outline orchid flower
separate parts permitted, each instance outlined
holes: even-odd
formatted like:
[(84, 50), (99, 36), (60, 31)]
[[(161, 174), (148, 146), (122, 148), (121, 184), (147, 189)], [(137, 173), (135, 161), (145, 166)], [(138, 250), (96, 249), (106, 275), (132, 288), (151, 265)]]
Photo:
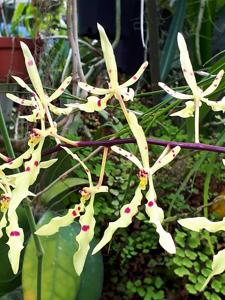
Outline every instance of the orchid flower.
[[(204, 217), (197, 217), (193, 218), (189, 218), (177, 220), (180, 225), (193, 231), (199, 232), (204, 229), (210, 232), (225, 231), (225, 216), (222, 221), (213, 222)], [(207, 285), (212, 278), (213, 276), (218, 275), (224, 272), (225, 270), (225, 249), (221, 250), (214, 256), (213, 255), (212, 270), (201, 289), (202, 290), (204, 290)]]
[[(74, 266), (76, 273), (80, 276), (83, 269), (88, 251), (90, 247), (89, 245), (94, 235), (95, 220), (94, 215), (94, 201), (96, 193), (107, 192), (109, 187), (103, 186), (93, 186), (92, 178), (90, 171), (80, 158), (66, 147), (62, 148), (77, 161), (79, 162), (85, 171), (88, 177), (89, 183), (89, 187), (82, 188), (80, 203), (75, 205), (73, 208), (68, 210), (67, 214), (61, 217), (56, 217), (50, 220), (48, 224), (44, 225), (36, 231), (36, 234), (42, 236), (55, 234), (62, 227), (68, 226), (74, 222), (74, 219), (79, 217), (80, 228), (80, 233), (77, 235), (76, 240), (78, 244), (78, 248), (74, 255), (73, 260)], [(89, 202), (86, 206), (86, 204), (89, 200)]]
[[(109, 100), (114, 97), (120, 101), (121, 95), (124, 101), (133, 100), (134, 94), (134, 90), (129, 87), (135, 83), (140, 77), (148, 65), (147, 61), (143, 63), (139, 69), (129, 80), (124, 83), (120, 85), (118, 82), (118, 75), (116, 62), (113, 49), (111, 43), (110, 43), (103, 27), (99, 24), (97, 25), (100, 36), (101, 45), (109, 78), (110, 80), (108, 89), (102, 88), (97, 88), (89, 85), (83, 82), (78, 83), (81, 88), (86, 91), (94, 95), (87, 98), (87, 103), (83, 104), (76, 103), (74, 104), (68, 104), (67, 106), (71, 108), (78, 108), (83, 111), (87, 112), (91, 112), (104, 110)], [(103, 98), (99, 98), (98, 96), (104, 96)]]
[(128, 159), (138, 167), (139, 171), (138, 175), (140, 182), (130, 203), (123, 206), (120, 211), (120, 215), (119, 219), (113, 222), (110, 222), (100, 242), (96, 246), (93, 251), (94, 254), (107, 244), (111, 239), (115, 231), (119, 228), (124, 228), (128, 226), (132, 223), (132, 219), (137, 213), (143, 197), (141, 191), (146, 189), (146, 185), (149, 184), (149, 189), (146, 195), (147, 202), (145, 206), (146, 212), (150, 219), (149, 222), (154, 224), (159, 235), (159, 243), (164, 249), (170, 253), (175, 253), (175, 246), (171, 235), (163, 229), (162, 224), (164, 217), (163, 210), (157, 205), (156, 201), (157, 197), (154, 189), (153, 180), (153, 176), (155, 172), (173, 160), (180, 151), (180, 147), (178, 146), (172, 149), (168, 147), (166, 148), (152, 167), (149, 166), (148, 149), (146, 139), (143, 130), (137, 121), (136, 115), (130, 112), (128, 114), (130, 128), (134, 134), (137, 141), (143, 163), (135, 156), (131, 153), (117, 146), (112, 146), (111, 149), (118, 154), (119, 154)]
[[(199, 144), (199, 108), (203, 102), (204, 102), (213, 108), (215, 106), (213, 101), (209, 101), (205, 97), (213, 93), (217, 88), (225, 72), (222, 70), (219, 71), (211, 85), (204, 91), (203, 91), (198, 87), (189, 55), (186, 43), (182, 34), (178, 33), (177, 39), (180, 52), (180, 61), (182, 69), (183, 74), (186, 81), (193, 94), (189, 95), (183, 93), (177, 92), (173, 90), (165, 84), (159, 81), (159, 86), (163, 89), (169, 94), (173, 97), (184, 100), (190, 100), (185, 103), (186, 107), (178, 112), (171, 114), (171, 116), (178, 116), (183, 118), (187, 118), (192, 117), (195, 113), (195, 142)], [(219, 107), (219, 105), (216, 106)]]

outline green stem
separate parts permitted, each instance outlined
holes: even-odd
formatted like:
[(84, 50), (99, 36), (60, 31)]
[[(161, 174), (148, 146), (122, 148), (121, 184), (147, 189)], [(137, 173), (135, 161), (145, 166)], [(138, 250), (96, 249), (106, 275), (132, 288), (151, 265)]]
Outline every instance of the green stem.
[[(29, 199), (24, 199), (23, 204), (24, 202), (24, 207), (27, 217), (29, 225), (35, 244), (37, 257), (38, 261), (37, 276), (37, 300), (41, 300), (41, 288), (42, 268), (42, 261), (44, 252), (42, 246), (39, 236), (35, 235), (36, 227), (36, 225), (32, 211)], [(15, 155), (10, 139), (6, 125), (2, 111), (1, 106), (0, 107), (0, 130), (2, 134), (5, 146), (7, 153), (11, 158), (15, 158)], [(15, 171), (19, 172), (19, 169)]]

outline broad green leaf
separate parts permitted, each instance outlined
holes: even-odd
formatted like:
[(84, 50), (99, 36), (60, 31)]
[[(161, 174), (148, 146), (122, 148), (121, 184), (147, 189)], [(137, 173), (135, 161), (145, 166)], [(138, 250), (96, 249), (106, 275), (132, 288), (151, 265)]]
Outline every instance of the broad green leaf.
[(45, 204), (49, 202), (55, 197), (69, 189), (73, 187), (78, 186), (85, 184), (89, 183), (88, 182), (86, 179), (78, 178), (67, 178), (65, 179), (60, 181), (55, 184), (48, 190), (44, 193), (41, 195), (42, 203), (46, 203)]

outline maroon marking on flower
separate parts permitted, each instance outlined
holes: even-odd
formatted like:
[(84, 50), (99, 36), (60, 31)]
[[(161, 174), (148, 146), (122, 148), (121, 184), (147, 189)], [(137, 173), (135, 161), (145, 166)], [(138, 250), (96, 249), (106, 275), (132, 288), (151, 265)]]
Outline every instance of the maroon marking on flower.
[(109, 69), (109, 73), (112, 73), (112, 71), (113, 70)]
[(33, 66), (33, 60), (29, 60), (28, 62), (28, 66)]
[(39, 164), (40, 163), (36, 160), (35, 162), (34, 160), (34, 166), (36, 166), (36, 168)]
[(81, 229), (83, 229), (81, 230), (87, 232), (89, 230), (90, 226), (88, 225), (83, 225)]
[(36, 94), (32, 92), (32, 96), (35, 97), (36, 95)]
[(30, 167), (28, 167), (30, 166), (26, 167), (25, 171), (29, 172), (30, 171)]
[(66, 90), (63, 88), (61, 88), (61, 91), (64, 92)]
[(77, 209), (78, 209), (78, 210), (79, 212), (81, 208), (80, 207), (79, 205)]
[(13, 160), (11, 160), (7, 162), (9, 163), (7, 164), (12, 165), (13, 164)]
[(128, 207), (123, 211), (128, 214), (129, 212), (130, 214), (131, 209)]
[(188, 71), (185, 69), (183, 69), (184, 74), (186, 72)]
[(149, 207), (152, 207), (154, 205), (154, 201), (150, 201), (147, 203)]
[(10, 234), (10, 236), (20, 236), (20, 232), (18, 231), (11, 231)]
[(73, 209), (72, 214), (75, 218), (77, 215), (76, 211), (74, 210)]
[(132, 79), (137, 80), (137, 77), (135, 76), (132, 77), (134, 78)]
[(97, 104), (100, 108), (101, 106), (101, 99), (98, 99)]

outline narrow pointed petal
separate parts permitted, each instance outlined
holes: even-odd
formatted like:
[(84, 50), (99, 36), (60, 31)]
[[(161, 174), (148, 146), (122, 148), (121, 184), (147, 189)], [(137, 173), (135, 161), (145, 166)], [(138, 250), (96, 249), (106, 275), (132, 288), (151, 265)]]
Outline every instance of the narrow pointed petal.
[(23, 161), (28, 159), (31, 155), (33, 151), (33, 148), (30, 147), (27, 151), (15, 159), (7, 163), (2, 164), (0, 167), (1, 170), (8, 169), (16, 169), (20, 167), (23, 163)]
[(194, 115), (195, 108), (194, 103), (194, 101), (188, 101), (185, 103), (186, 107), (185, 108), (181, 110), (170, 115), (171, 116), (178, 116), (183, 118), (187, 118), (195, 116)]
[(220, 70), (220, 71), (216, 76), (214, 80), (210, 86), (202, 93), (202, 97), (203, 97), (207, 96), (211, 94), (216, 90), (220, 83), (222, 79), (224, 74), (224, 70)]
[(90, 243), (93, 238), (94, 234), (94, 229), (96, 221), (95, 222), (93, 204), (95, 195), (93, 194), (92, 193), (90, 201), (85, 210), (85, 213), (81, 216), (79, 221), (81, 228), (80, 233), (77, 235), (76, 240), (78, 244), (78, 249), (75, 253), (73, 257), (73, 262), (75, 270), (79, 277), (82, 272), (85, 262), (87, 254), (90, 248)]
[(56, 115), (59, 116), (63, 115), (67, 115), (71, 113), (73, 109), (74, 108), (69, 107), (65, 108), (56, 107), (56, 106), (50, 103), (48, 105), (50, 110)]
[(52, 166), (52, 165), (58, 161), (58, 159), (51, 159), (51, 160), (40, 162), (40, 168), (42, 169), (46, 169)]
[(103, 27), (99, 24), (97, 24), (98, 30), (100, 35), (101, 45), (105, 61), (106, 66), (108, 73), (110, 79), (111, 87), (114, 88), (118, 86), (118, 80), (117, 67), (113, 49), (111, 43), (110, 43)]
[(148, 66), (148, 62), (146, 60), (140, 67), (138, 70), (131, 78), (121, 85), (119, 86), (122, 87), (127, 87), (133, 85), (141, 76), (147, 67)]
[(12, 94), (8, 93), (6, 93), (6, 96), (11, 100), (14, 102), (24, 106), (33, 106), (33, 104), (31, 100), (27, 100), (22, 98), (20, 98)]
[(39, 112), (36, 111), (38, 110), (33, 110), (33, 113), (30, 115), (19, 116), (20, 119), (25, 119), (29, 122), (34, 123), (38, 121), (36, 120), (40, 120), (41, 116), (40, 118)]
[(77, 204), (73, 209), (69, 209), (66, 215), (65, 215), (61, 217), (57, 216), (57, 217), (51, 219), (49, 223), (44, 225), (38, 229), (35, 233), (36, 234), (41, 236), (52, 235), (59, 231), (59, 230), (61, 227), (65, 227), (73, 223), (75, 218), (79, 217), (80, 216), (80, 212), (83, 212), (84, 208), (83, 204)]
[(12, 77), (20, 86), (24, 88), (29, 92), (34, 95), (35, 94), (33, 90), (20, 78), (17, 76), (12, 76)]
[(213, 256), (212, 271), (210, 275), (209, 276), (201, 289), (202, 292), (206, 287), (209, 282), (212, 278), (213, 276), (218, 275), (224, 272), (225, 270), (225, 249), (221, 250), (217, 253), (217, 254)]
[(178, 223), (182, 226), (191, 230), (198, 232), (203, 229), (205, 229), (210, 232), (216, 232), (221, 230), (225, 231), (225, 216), (222, 221), (213, 222), (204, 217), (197, 217), (195, 218), (189, 218), (178, 220)]
[(157, 233), (159, 234), (159, 243), (163, 249), (164, 248), (168, 253), (172, 254), (176, 253), (176, 248), (174, 242), (170, 233), (166, 232), (163, 228), (161, 224), (163, 222), (164, 218), (164, 214), (163, 210), (159, 207), (157, 205), (155, 201), (154, 200), (150, 200), (145, 206), (146, 208), (146, 212), (150, 219), (149, 222), (155, 224)]
[(171, 162), (177, 156), (181, 149), (181, 147), (177, 146), (172, 149), (164, 156), (159, 158), (154, 165), (150, 168), (152, 176), (157, 170), (159, 170), (160, 169)]
[(111, 149), (118, 154), (123, 156), (129, 160), (136, 165), (139, 169), (140, 170), (144, 169), (143, 168), (143, 167), (139, 159), (131, 153), (121, 148), (116, 146), (112, 146)]
[(198, 89), (194, 73), (192, 65), (190, 59), (186, 43), (184, 38), (182, 34), (180, 33), (178, 33), (177, 39), (178, 45), (180, 52), (180, 60), (183, 73), (186, 81), (193, 93), (193, 95), (197, 95), (198, 93)]
[(80, 88), (86, 91), (95, 95), (104, 95), (110, 92), (110, 90), (109, 89), (99, 88), (94, 87), (88, 84), (83, 82), (79, 82), (78, 84)]
[(66, 78), (59, 87), (59, 88), (54, 91), (52, 95), (48, 98), (49, 103), (50, 102), (58, 98), (59, 96), (63, 94), (65, 90), (69, 85), (71, 83), (72, 77), (70, 76)]
[(178, 92), (175, 91), (169, 87), (165, 84), (161, 82), (159, 82), (158, 85), (166, 92), (170, 95), (175, 98), (184, 100), (193, 99), (193, 95), (188, 95)]
[(140, 206), (142, 198), (142, 193), (140, 187), (138, 187), (132, 200), (130, 203), (123, 206), (120, 211), (120, 218), (113, 222), (110, 222), (106, 230), (105, 231), (103, 236), (101, 240), (96, 246), (94, 249), (92, 254), (94, 254), (101, 250), (107, 243), (111, 240), (114, 233), (118, 228), (124, 228), (129, 226), (132, 222), (132, 218), (137, 214), (138, 210), (138, 206)]
[(0, 221), (0, 238), (2, 238), (3, 234), (2, 229), (6, 227), (7, 223), (6, 216), (6, 212), (4, 212)]
[(142, 127), (138, 124), (138, 121), (135, 115), (131, 112), (128, 113), (129, 119), (129, 125), (132, 132), (137, 142), (140, 152), (144, 169), (147, 171), (148, 171), (149, 167), (149, 158), (147, 141)]
[(41, 81), (36, 64), (34, 59), (28, 47), (25, 43), (21, 42), (21, 46), (25, 60), (26, 67), (31, 81), (34, 88), (40, 98), (43, 99), (45, 98), (45, 95)]
[(24, 240), (24, 236), (22, 228), (19, 227), (18, 222), (18, 218), (15, 212), (10, 218), (9, 216), (9, 224), (6, 229), (6, 232), (9, 238), (8, 242), (7, 243), (9, 247), (8, 255), (11, 266), (14, 274), (17, 274), (19, 267), (20, 258), (20, 254), (23, 248), (24, 248), (23, 244)]
[(207, 99), (204, 99), (204, 101), (207, 105), (211, 107), (213, 111), (221, 111), (225, 112), (225, 97), (223, 97), (222, 100), (218, 101), (211, 101)]

